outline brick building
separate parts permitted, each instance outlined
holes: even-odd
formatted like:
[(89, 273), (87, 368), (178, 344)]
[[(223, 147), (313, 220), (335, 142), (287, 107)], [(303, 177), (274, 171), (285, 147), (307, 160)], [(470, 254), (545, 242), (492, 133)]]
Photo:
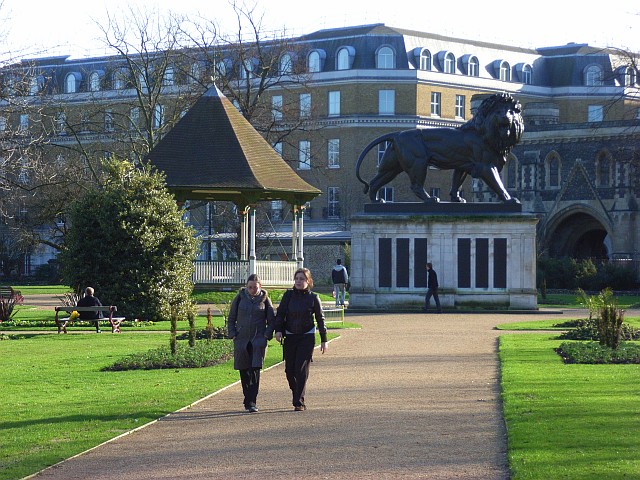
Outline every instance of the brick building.
[[(640, 128), (640, 99), (637, 67), (630, 53), (578, 44), (531, 49), (449, 37), (377, 24), (324, 30), (288, 40), (289, 50), (279, 55), (280, 76), (302, 71), (307, 78), (304, 83), (278, 83), (260, 98), (275, 124), (268, 139), (303, 179), (324, 193), (309, 203), (306, 211), (307, 263), (311, 268), (327, 271), (349, 242), (349, 218), (368, 201), (353, 171), (362, 148), (379, 135), (404, 129), (459, 126), (471, 118), (475, 103), (484, 95), (506, 91), (522, 103), (526, 129), (502, 174), (509, 192), (523, 202), (523, 211), (538, 215), (538, 250), (547, 254), (617, 259), (634, 262), (640, 261), (638, 213)], [(61, 58), (32, 60), (29, 67), (34, 79), (22, 94), (55, 97), (58, 103), (76, 111), (64, 115), (81, 117), (78, 105), (103, 104), (101, 131), (86, 132), (86, 142), (100, 143), (105, 151), (116, 149), (113, 137), (131, 131), (115, 125), (114, 117), (123, 117), (130, 124), (139, 117), (130, 101), (135, 92), (120, 82), (122, 75), (118, 56), (75, 60)], [(204, 73), (220, 80), (220, 75), (236, 75), (238, 85), (253, 81), (260, 68), (257, 60), (239, 63), (232, 50), (218, 52), (217, 62), (164, 66), (158, 103), (151, 119), (153, 129), (171, 128), (161, 119), (170, 110), (177, 115), (189, 105), (187, 93), (200, 92), (194, 78)], [(263, 205), (270, 244), (290, 231), (289, 207), (278, 201)], [(386, 201), (416, 201), (405, 176), (400, 176), (380, 192)], [(427, 191), (448, 201), (451, 172), (430, 170), (426, 185)], [(468, 179), (462, 190), (467, 201), (497, 201), (482, 183)], [(365, 158), (361, 176), (372, 179), (380, 150)], [(212, 215), (193, 213), (193, 222), (205, 234)], [(277, 134), (296, 122), (299, 126), (282, 141), (276, 141)], [(23, 121), (16, 113), (0, 118), (0, 126)], [(264, 249), (264, 255), (282, 255), (282, 248)], [(57, 130), (53, 144), (63, 143)]]

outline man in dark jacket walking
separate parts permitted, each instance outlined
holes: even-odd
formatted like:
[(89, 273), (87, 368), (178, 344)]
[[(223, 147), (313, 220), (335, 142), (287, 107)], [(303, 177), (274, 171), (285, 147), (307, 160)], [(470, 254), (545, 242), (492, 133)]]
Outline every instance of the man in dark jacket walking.
[(337, 259), (336, 264), (332, 270), (332, 280), (334, 287), (335, 306), (337, 307), (340, 305), (345, 306), (345, 297), (346, 285), (348, 282), (348, 273), (345, 267), (341, 263), (341, 259)]
[(427, 292), (425, 298), (425, 304), (424, 311), (428, 311), (431, 297), (433, 296), (436, 306), (438, 314), (442, 312), (438, 294), (438, 283), (437, 274), (432, 267), (432, 263), (427, 263), (426, 268), (428, 273), (427, 284)]

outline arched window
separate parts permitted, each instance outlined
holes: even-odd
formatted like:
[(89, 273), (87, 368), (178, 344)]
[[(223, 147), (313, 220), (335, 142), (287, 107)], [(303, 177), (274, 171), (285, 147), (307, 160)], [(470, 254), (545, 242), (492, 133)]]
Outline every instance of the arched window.
[(624, 76), (624, 86), (634, 86), (636, 82), (636, 74), (635, 70), (631, 67), (630, 66), (625, 69)]
[(281, 75), (289, 75), (293, 73), (293, 63), (291, 55), (286, 53), (280, 57), (279, 68)]
[(337, 70), (346, 70), (350, 69), (350, 56), (348, 48), (341, 48), (337, 54)]
[(120, 68), (114, 71), (112, 77), (112, 84), (114, 90), (122, 90), (126, 88), (126, 74), (124, 69)]
[(77, 84), (79, 83), (75, 73), (69, 73), (65, 78), (65, 93), (76, 93), (79, 85)]
[(100, 76), (98, 72), (92, 72), (89, 77), (89, 90), (93, 92), (99, 91), (100, 89)]
[(244, 80), (246, 80), (250, 79), (254, 77), (254, 63), (252, 59), (246, 59), (240, 66), (240, 78)]
[(597, 162), (597, 169), (596, 176), (597, 186), (603, 187), (607, 187), (611, 185), (611, 177), (612, 165), (611, 158), (605, 152), (601, 152), (598, 156)]
[(603, 76), (601, 67), (597, 65), (591, 65), (585, 69), (584, 76), (584, 86), (603, 86)]
[(557, 153), (553, 152), (547, 159), (547, 176), (547, 186), (550, 188), (559, 188), (561, 179), (560, 176), (560, 168), (561, 164), (560, 159)]
[(171, 66), (167, 66), (164, 72), (163, 79), (163, 85), (166, 86), (173, 86), (175, 82), (174, 68)]
[(426, 49), (423, 49), (420, 54), (420, 70), (424, 70), (428, 71), (432, 69), (432, 56), (430, 51)]
[(450, 52), (445, 55), (443, 69), (444, 67), (444, 73), (448, 73), (453, 74), (455, 73), (455, 61), (456, 63), (455, 56)]
[(44, 77), (40, 76), (35, 76), (31, 78), (29, 88), (29, 95), (36, 95), (41, 92), (44, 87)]
[(318, 51), (313, 51), (309, 54), (308, 59), (308, 72), (311, 73), (316, 73), (321, 71), (320, 64), (320, 55)]
[(376, 55), (376, 68), (381, 69), (390, 69), (395, 68), (395, 57), (394, 52), (391, 48), (387, 46), (382, 46), (378, 51)]
[(509, 63), (505, 61), (503, 61), (500, 65), (499, 79), (502, 81), (507, 82), (511, 81), (511, 68)]
[(532, 83), (532, 67), (529, 65), (524, 65), (522, 71), (522, 83), (528, 85)]
[(473, 56), (472, 55), (469, 59), (468, 68), (468, 76), (477, 77), (479, 76), (479, 61), (477, 57)]
[(201, 79), (202, 73), (202, 69), (200, 63), (196, 62), (190, 65), (189, 82), (193, 84), (198, 83)]

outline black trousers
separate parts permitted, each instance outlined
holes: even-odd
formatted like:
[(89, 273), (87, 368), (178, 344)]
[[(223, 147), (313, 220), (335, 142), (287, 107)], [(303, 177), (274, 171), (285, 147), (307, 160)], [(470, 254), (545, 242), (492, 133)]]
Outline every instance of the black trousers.
[(438, 288), (436, 287), (434, 288), (429, 288), (426, 294), (425, 299), (425, 309), (428, 309), (430, 304), (430, 300), (432, 296), (433, 296), (437, 309), (438, 312), (441, 312), (441, 307), (438, 294)]
[[(256, 405), (260, 379), (260, 368), (239, 369), (241, 383), (244, 396), (244, 402), (245, 409)], [(250, 359), (253, 351), (252, 344), (250, 342), (247, 346), (247, 349)]]
[(288, 334), (285, 338), (283, 347), (283, 351), (285, 363), (285, 371), (287, 380), (292, 393), (292, 402), (294, 406), (300, 406), (304, 405), (304, 400), (307, 380), (309, 375), (309, 370), (315, 343), (315, 334)]

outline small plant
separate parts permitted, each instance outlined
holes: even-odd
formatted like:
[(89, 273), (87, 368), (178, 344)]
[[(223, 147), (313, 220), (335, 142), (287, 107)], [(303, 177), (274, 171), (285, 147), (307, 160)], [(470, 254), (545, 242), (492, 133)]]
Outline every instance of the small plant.
[(24, 301), (24, 297), (18, 292), (14, 291), (7, 297), (0, 294), (0, 323), (10, 321), (17, 311), (15, 308), (17, 305), (21, 305)]
[(598, 334), (598, 339), (601, 345), (605, 345), (615, 350), (619, 345), (622, 338), (624, 311), (620, 309), (611, 289), (609, 288), (603, 290), (596, 296), (589, 296), (581, 289), (579, 289), (580, 298), (579, 301), (589, 309), (589, 320), (595, 320)]

